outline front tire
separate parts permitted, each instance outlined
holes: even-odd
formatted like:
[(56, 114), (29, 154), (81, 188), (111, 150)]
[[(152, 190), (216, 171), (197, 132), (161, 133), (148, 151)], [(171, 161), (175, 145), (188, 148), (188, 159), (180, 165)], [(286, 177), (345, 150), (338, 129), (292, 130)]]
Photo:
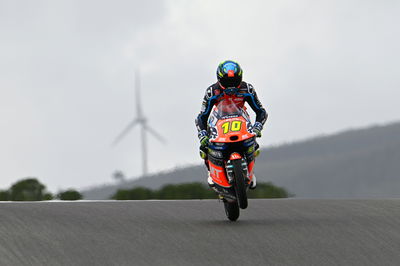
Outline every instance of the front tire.
[(239, 206), (237, 201), (231, 202), (227, 202), (229, 201), (224, 200), (224, 205), (225, 211), (227, 218), (231, 221), (235, 221), (239, 218), (240, 212)]
[(245, 179), (242, 167), (242, 161), (240, 160), (233, 160), (232, 162), (234, 169), (233, 167), (234, 173), (234, 185), (236, 193), (238, 204), (241, 209), (246, 209), (248, 205), (247, 193), (246, 192)]

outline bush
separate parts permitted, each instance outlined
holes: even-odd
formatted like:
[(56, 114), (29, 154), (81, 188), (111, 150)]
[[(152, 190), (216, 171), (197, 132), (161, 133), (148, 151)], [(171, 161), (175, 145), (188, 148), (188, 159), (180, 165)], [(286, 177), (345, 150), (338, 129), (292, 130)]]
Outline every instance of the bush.
[(196, 183), (188, 183), (173, 185), (167, 185), (163, 187), (156, 193), (158, 199), (209, 199), (216, 198), (216, 193), (208, 188), (204, 185), (200, 183), (194, 182)]
[(135, 200), (158, 199), (207, 199), (216, 198), (216, 194), (211, 190), (202, 184), (200, 183), (184, 183), (186, 184), (168, 185), (164, 186), (159, 190), (154, 191), (150, 189), (142, 187), (138, 187), (130, 189), (121, 189), (116, 192), (112, 197), (112, 199), (121, 200)]
[(82, 194), (77, 191), (73, 189), (69, 189), (69, 190), (64, 191), (57, 194), (57, 198), (61, 200), (81, 200), (83, 198)]
[[(161, 189), (153, 191), (150, 189), (142, 187), (138, 187), (130, 189), (122, 189), (117, 191), (112, 197), (112, 199), (119, 200), (135, 200), (158, 199), (166, 200), (181, 199), (217, 199), (217, 194), (207, 186), (196, 182), (194, 183), (172, 184), (163, 186)], [(248, 190), (248, 198), (285, 198), (289, 197), (289, 193), (284, 188), (278, 187), (269, 182), (270, 183), (259, 183), (256, 190)]]
[(136, 187), (136, 188), (125, 190), (118, 190), (116, 194), (112, 197), (112, 199), (119, 200), (140, 200), (153, 199), (154, 195), (153, 191), (147, 188), (141, 187)]
[(49, 193), (47, 193), (43, 195), (43, 200), (48, 201), (49, 200), (53, 200), (54, 198), (53, 194)]
[(248, 193), (248, 197), (251, 198), (288, 198), (289, 194), (284, 188), (273, 185), (273, 183), (269, 182), (265, 183), (257, 183), (257, 188), (254, 190), (249, 190)]

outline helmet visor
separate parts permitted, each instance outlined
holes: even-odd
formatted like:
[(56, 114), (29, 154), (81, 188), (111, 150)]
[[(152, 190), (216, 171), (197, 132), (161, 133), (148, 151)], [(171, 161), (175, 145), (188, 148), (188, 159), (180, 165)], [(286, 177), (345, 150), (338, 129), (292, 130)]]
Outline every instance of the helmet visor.
[(235, 87), (239, 87), (240, 83), (241, 85), (242, 78), (238, 76), (232, 77), (227, 77), (225, 76), (219, 79), (220, 83), (224, 88)]

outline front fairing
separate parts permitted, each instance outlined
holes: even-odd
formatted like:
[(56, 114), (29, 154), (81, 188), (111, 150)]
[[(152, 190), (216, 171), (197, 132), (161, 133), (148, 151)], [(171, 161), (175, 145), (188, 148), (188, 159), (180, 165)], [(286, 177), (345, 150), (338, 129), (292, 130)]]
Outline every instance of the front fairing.
[[(213, 109), (209, 118), (208, 123), (208, 129), (209, 131), (211, 144), (214, 143), (225, 143), (240, 142), (254, 137), (256, 135), (252, 133), (252, 124), (249, 116), (245, 109), (239, 107), (233, 102), (232, 98), (225, 98), (220, 101)], [(216, 145), (217, 149), (222, 149), (221, 146)]]

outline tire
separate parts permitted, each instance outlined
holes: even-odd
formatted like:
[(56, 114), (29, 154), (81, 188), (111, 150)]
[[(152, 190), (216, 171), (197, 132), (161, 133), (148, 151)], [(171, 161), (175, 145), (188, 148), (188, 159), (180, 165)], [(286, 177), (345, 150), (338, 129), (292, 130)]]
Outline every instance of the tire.
[(247, 193), (246, 192), (245, 179), (243, 174), (242, 165), (241, 166), (242, 161), (240, 160), (233, 160), (232, 162), (234, 169), (234, 181), (235, 179), (234, 185), (237, 199), (239, 207), (242, 209), (246, 209), (248, 205)]
[(239, 218), (240, 212), (240, 210), (237, 201), (233, 202), (224, 201), (224, 205), (225, 211), (227, 218), (231, 221), (235, 221)]

